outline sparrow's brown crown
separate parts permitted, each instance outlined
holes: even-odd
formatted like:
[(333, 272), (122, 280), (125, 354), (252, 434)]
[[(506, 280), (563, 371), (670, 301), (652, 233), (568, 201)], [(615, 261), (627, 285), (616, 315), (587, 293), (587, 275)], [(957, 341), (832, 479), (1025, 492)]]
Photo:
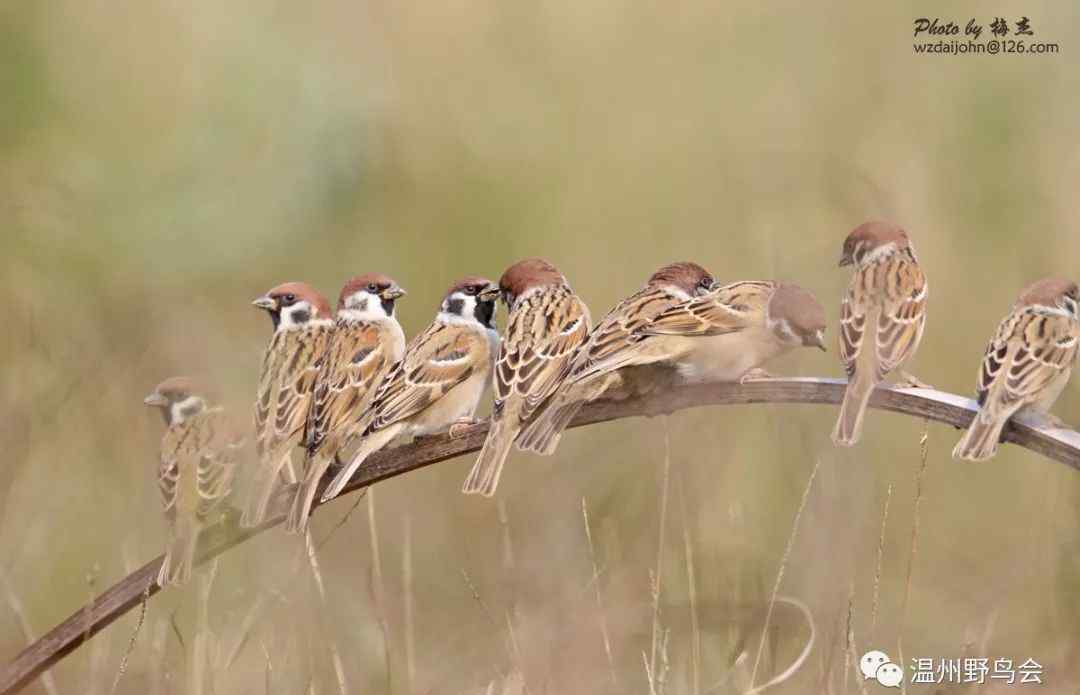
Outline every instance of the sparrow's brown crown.
[(337, 307), (339, 311), (344, 308), (348, 297), (364, 289), (374, 295), (389, 299), (393, 299), (405, 293), (391, 277), (381, 273), (367, 273), (350, 279), (343, 287), (339, 295)]
[(796, 335), (803, 340), (804, 344), (817, 344), (814, 339), (827, 327), (825, 313), (821, 304), (811, 292), (795, 284), (783, 282), (779, 285), (770, 300), (768, 310), (770, 318), (784, 320)]
[(155, 387), (154, 393), (162, 396), (166, 398), (171, 402), (180, 401), (192, 395), (200, 395), (205, 393), (201, 385), (191, 378), (186, 376), (173, 376), (164, 380)]
[(1018, 299), (1018, 303), (1023, 306), (1033, 306), (1038, 305), (1050, 307), (1060, 306), (1063, 299), (1068, 298), (1075, 302), (1080, 300), (1080, 291), (1076, 282), (1062, 278), (1050, 277), (1035, 282), (1025, 288)]
[(308, 302), (315, 312), (314, 318), (328, 318), (331, 313), (330, 305), (324, 296), (310, 285), (304, 282), (287, 282), (271, 289), (265, 296), (275, 300), (278, 309), (289, 306), (301, 300)]
[(479, 276), (467, 276), (454, 283), (447, 291), (444, 296), (448, 298), (455, 293), (460, 292), (472, 296), (479, 295), (485, 291), (493, 288), (497, 289), (496, 285), (486, 278)]
[(900, 226), (890, 222), (880, 221), (871, 221), (862, 224), (855, 228), (847, 237), (844, 243), (840, 262), (841, 266), (860, 263), (865, 256), (879, 247), (892, 243), (898, 251), (911, 247), (908, 235)]
[(676, 287), (691, 295), (704, 293), (714, 289), (716, 282), (709, 272), (699, 265), (692, 262), (677, 262), (662, 267), (649, 278), (648, 285), (667, 285)]
[(500, 278), (499, 286), (508, 305), (518, 297), (533, 287), (554, 286), (566, 284), (564, 276), (551, 264), (542, 259), (536, 258), (521, 260), (509, 267)]

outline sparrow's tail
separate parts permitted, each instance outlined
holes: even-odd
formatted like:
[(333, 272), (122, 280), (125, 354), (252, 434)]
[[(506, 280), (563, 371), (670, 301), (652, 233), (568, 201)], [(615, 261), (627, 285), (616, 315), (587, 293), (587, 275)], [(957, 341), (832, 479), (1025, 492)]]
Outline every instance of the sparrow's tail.
[(337, 473), (322, 495), (321, 501), (326, 502), (337, 496), (347, 484), (352, 476), (368, 457), (381, 449), (393, 440), (399, 433), (402, 428), (400, 424), (390, 426), (372, 433), (362, 438), (350, 461), (345, 465)]
[(554, 402), (544, 408), (528, 426), (520, 432), (514, 442), (520, 449), (544, 455), (550, 455), (554, 453), (560, 441), (562, 433), (582, 406), (584, 401), (570, 401)]
[(1002, 432), (1008, 420), (1007, 416), (990, 417), (984, 418), (981, 411), (975, 417), (963, 436), (953, 450), (953, 458), (974, 461), (981, 461), (991, 458), (996, 453)]
[(199, 528), (197, 522), (178, 519), (172, 532), (172, 536), (157, 578), (158, 586), (163, 588), (169, 585), (180, 586), (189, 580), (193, 569), (199, 534)]
[(255, 475), (247, 507), (241, 515), (240, 526), (246, 528), (257, 526), (264, 521), (273, 494), (277, 486), (281, 470), (290, 459), (292, 451), (286, 450), (284, 454), (267, 462), (261, 462), (256, 466)]
[(838, 419), (832, 434), (832, 439), (835, 444), (842, 446), (853, 446), (860, 438), (863, 420), (868, 402), (876, 384), (871, 379), (861, 378), (856, 374), (849, 382), (845, 392)]
[(462, 492), (466, 494), (480, 494), (490, 498), (495, 493), (503, 466), (514, 442), (515, 432), (507, 429), (502, 422), (493, 422), (480, 454), (463, 484)]
[(286, 529), (289, 533), (302, 534), (306, 531), (309, 517), (318, 485), (328, 468), (332, 460), (320, 452), (309, 457), (306, 466), (304, 479), (298, 484), (285, 525)]

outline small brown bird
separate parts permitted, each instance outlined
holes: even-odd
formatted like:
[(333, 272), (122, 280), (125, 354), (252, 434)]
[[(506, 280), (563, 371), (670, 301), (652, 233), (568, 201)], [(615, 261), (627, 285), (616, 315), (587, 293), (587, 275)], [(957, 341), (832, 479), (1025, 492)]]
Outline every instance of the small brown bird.
[[(832, 438), (837, 445), (852, 446), (858, 441), (866, 408), (873, 390), (891, 372), (897, 369), (917, 351), (926, 320), (927, 282), (907, 233), (895, 224), (884, 222), (867, 222), (855, 228), (844, 241), (840, 266), (855, 265), (855, 272), (842, 304), (839, 341), (840, 357), (848, 376), (848, 383)], [(910, 375), (902, 374), (902, 385), (926, 386)]]
[(825, 312), (812, 294), (794, 284), (767, 282), (738, 282), (720, 288), (705, 268), (691, 262), (669, 264), (652, 275), (645, 287), (616, 306), (598, 324), (574, 358), (567, 377), (518, 438), (520, 447), (544, 454), (553, 453), (562, 432), (582, 405), (604, 395), (644, 393), (667, 381), (731, 381), (760, 376), (758, 367), (774, 356), (798, 346), (824, 347)]
[(292, 450), (305, 441), (304, 434), (313, 387), (318, 374), (318, 363), (326, 350), (333, 327), (330, 308), (326, 299), (308, 284), (294, 281), (274, 288), (254, 301), (253, 305), (268, 312), (274, 327), (274, 333), (264, 355), (255, 409), (255, 437), (258, 460), (250, 499), (241, 519), (241, 525), (247, 527), (257, 526), (264, 520), (271, 497), (284, 467), (291, 464)]
[(514, 264), (503, 273), (499, 285), (502, 298), (509, 309), (508, 323), (495, 367), (494, 380), (494, 404), (489, 432), (482, 450), (463, 486), (463, 493), (493, 496), (503, 465), (512, 445), (527, 421), (555, 390), (565, 375), (575, 350), (585, 341), (590, 329), (590, 317), (587, 307), (574, 293), (561, 273), (549, 263), (540, 259), (527, 259)]
[(351, 279), (341, 290), (335, 323), (329, 346), (321, 363), (309, 412), (307, 428), (307, 451), (303, 477), (286, 522), (286, 530), (295, 533), (304, 533), (319, 481), (341, 452), (348, 448), (359, 433), (356, 425), (375, 391), (392, 365), (402, 358), (405, 348), (404, 333), (395, 315), (395, 301), (406, 293), (394, 280), (382, 274), (372, 273)]
[(170, 526), (170, 539), (157, 580), (159, 586), (184, 584), (190, 578), (200, 533), (230, 492), (234, 475), (236, 454), (243, 442), (230, 427), (221, 407), (210, 405), (205, 391), (187, 377), (172, 377), (163, 381), (144, 400), (144, 404), (160, 409), (167, 427), (161, 441), (158, 480), (165, 514)]
[(975, 461), (988, 459), (996, 453), (1002, 431), (1009, 418), (1022, 409), (1037, 411), (1058, 425), (1060, 421), (1049, 415), (1049, 410), (1066, 385), (1078, 355), (1078, 338), (1080, 334), (1080, 292), (1075, 282), (1054, 278), (1047, 278), (1034, 283), (1026, 288), (998, 327), (986, 350), (977, 379), (977, 399), (980, 409), (963, 437), (953, 450), (953, 457)]
[(337, 474), (322, 496), (324, 502), (338, 495), (361, 464), (372, 454), (396, 440), (428, 435), (450, 428), (450, 434), (454, 437), (456, 427), (473, 423), (475, 412), (490, 380), (492, 366), (500, 342), (494, 319), (499, 287), (483, 277), (467, 277), (450, 288), (433, 323), (411, 341), (402, 360), (394, 366), (378, 389), (369, 411), (362, 420), (364, 435), (349, 462)]

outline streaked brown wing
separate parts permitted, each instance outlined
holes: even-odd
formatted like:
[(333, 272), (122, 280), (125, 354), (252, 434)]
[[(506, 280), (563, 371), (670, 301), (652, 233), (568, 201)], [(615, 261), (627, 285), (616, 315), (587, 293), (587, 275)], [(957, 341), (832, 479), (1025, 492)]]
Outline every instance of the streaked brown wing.
[(567, 287), (558, 287), (524, 299), (525, 304), (512, 312), (495, 369), (495, 401), (493, 417), (500, 417), (505, 404), (512, 396), (521, 399), (518, 415), (519, 422), (527, 420), (538, 405), (551, 395), (568, 369), (574, 352), (587, 338), (589, 330), (589, 316), (587, 308)]
[(299, 443), (302, 439), (313, 388), (318, 375), (319, 362), (325, 351), (332, 332), (329, 327), (318, 325), (291, 332), (295, 334), (292, 344), (292, 352), (282, 359), (276, 402), (273, 412), (272, 429), (266, 450), (275, 453)]
[(382, 332), (376, 325), (368, 323), (339, 322), (330, 341), (330, 345), (320, 367), (311, 402), (307, 435), (307, 445), (310, 451), (316, 450), (327, 435), (336, 431), (348, 422), (353, 421), (391, 365), (391, 359), (383, 342)]
[[(1025, 311), (1020, 320), (1015, 323), (1011, 337), (1007, 344), (1005, 359), (998, 367), (994, 379), (1002, 385), (995, 393), (1002, 406), (1007, 407), (1019, 402), (1026, 404), (1035, 401), (1050, 384), (1069, 370), (1076, 361), (1078, 348), (1077, 337), (1067, 317), (1029, 311)], [(984, 359), (984, 368), (989, 372), (995, 365), (986, 365)]]
[(214, 511), (227, 496), (231, 493), (236, 461), (243, 441), (221, 408), (214, 408), (198, 416), (195, 428), (199, 440), (197, 451), (193, 452), (193, 458), (198, 460), (197, 483), (199, 497), (198, 512), (199, 518), (204, 518)]
[(372, 416), (368, 423), (368, 431), (376, 431), (414, 415), (442, 397), (453, 388), (470, 377), (477, 368), (490, 359), (487, 339), (474, 330), (436, 322), (413, 340), (406, 352), (404, 359), (395, 365), (379, 389), (372, 404)]
[(291, 348), (293, 331), (283, 331), (274, 333), (264, 353), (254, 411), (254, 434), (258, 456), (261, 458), (273, 436), (271, 425), (273, 418), (273, 410), (277, 402), (278, 378), (281, 361)]
[(184, 437), (188, 431), (188, 427), (168, 427), (161, 440), (157, 478), (158, 487), (161, 494), (163, 507), (167, 517), (171, 518), (175, 511), (178, 489), (180, 448)]
[(928, 291), (925, 275), (915, 262), (900, 257), (891, 263), (882, 278), (884, 297), (877, 321), (876, 345), (877, 355), (877, 375), (880, 379), (898, 367), (915, 352), (921, 339), (925, 322)]
[(760, 319), (775, 288), (775, 282), (745, 281), (727, 285), (705, 295), (678, 304), (663, 312), (638, 333), (646, 335), (716, 336), (741, 330), (755, 323)]

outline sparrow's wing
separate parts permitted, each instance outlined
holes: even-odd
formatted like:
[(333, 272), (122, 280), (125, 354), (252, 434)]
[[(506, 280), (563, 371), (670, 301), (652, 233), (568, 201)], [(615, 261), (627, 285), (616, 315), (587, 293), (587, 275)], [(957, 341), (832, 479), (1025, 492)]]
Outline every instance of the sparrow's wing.
[(380, 430), (420, 412), (442, 397), (453, 388), (467, 379), (490, 358), (490, 348), (486, 337), (473, 330), (460, 326), (435, 322), (409, 344), (404, 358), (394, 366), (376, 393), (372, 406), (372, 416), (367, 422), (367, 433)]
[(293, 336), (286, 344), (290, 349), (280, 360), (278, 387), (267, 451), (276, 453), (293, 446), (301, 440), (308, 413), (313, 388), (318, 375), (320, 361), (324, 354), (332, 331), (326, 326), (317, 325), (289, 332)]
[[(647, 287), (625, 299), (605, 315), (589, 335), (587, 340), (575, 353), (567, 380), (575, 382), (587, 379), (594, 375), (608, 372), (637, 363), (641, 356), (645, 336), (641, 333), (656, 317), (682, 300), (662, 287)], [(657, 361), (656, 346), (651, 346), (651, 361)]]
[(307, 431), (307, 445), (310, 451), (315, 451), (328, 434), (336, 431), (360, 413), (392, 362), (389, 348), (384, 340), (384, 332), (376, 324), (339, 322), (330, 341), (312, 396)]
[(587, 338), (590, 320), (587, 307), (566, 287), (559, 287), (525, 298), (521, 307), (512, 312), (495, 369), (494, 385), (495, 395), (493, 417), (499, 419), (507, 405), (513, 400), (518, 422), (513, 424), (514, 429), (529, 418), (533, 412), (556, 388), (565, 375), (575, 351)]
[(901, 256), (894, 262), (888, 263), (881, 278), (883, 294), (882, 306), (878, 314), (876, 337), (877, 375), (879, 380), (898, 367), (915, 352), (921, 339), (925, 322), (928, 291), (925, 275), (917, 263)]
[(842, 301), (839, 337), (839, 356), (849, 380), (854, 377), (859, 356), (861, 352), (866, 329), (867, 314), (870, 309), (869, 297), (861, 282), (861, 272), (855, 274)]
[(745, 281), (727, 285), (705, 295), (679, 303), (663, 312), (639, 331), (639, 335), (715, 336), (738, 331), (760, 322), (775, 287), (775, 282)]
[(1006, 317), (991, 343), (981, 365), (977, 389), (979, 403), (992, 414), (999, 410), (1008, 410), (1018, 403), (1027, 404), (1036, 401), (1043, 391), (1072, 367), (1077, 358), (1078, 339), (1067, 317), (1028, 310)]
[(258, 456), (262, 459), (273, 437), (272, 423), (273, 419), (273, 409), (277, 403), (278, 375), (280, 364), (288, 349), (291, 332), (276, 331), (273, 335), (264, 353), (254, 409), (254, 434)]
[(187, 431), (187, 427), (168, 427), (161, 440), (157, 481), (162, 500), (163, 509), (167, 517), (171, 519), (175, 512), (179, 480), (179, 468), (180, 448)]
[(197, 510), (199, 518), (206, 518), (231, 493), (236, 461), (244, 442), (237, 430), (221, 408), (213, 408), (197, 417), (193, 430), (193, 436), (198, 438), (196, 450), (192, 452), (192, 457), (197, 460), (197, 488), (199, 500)]

